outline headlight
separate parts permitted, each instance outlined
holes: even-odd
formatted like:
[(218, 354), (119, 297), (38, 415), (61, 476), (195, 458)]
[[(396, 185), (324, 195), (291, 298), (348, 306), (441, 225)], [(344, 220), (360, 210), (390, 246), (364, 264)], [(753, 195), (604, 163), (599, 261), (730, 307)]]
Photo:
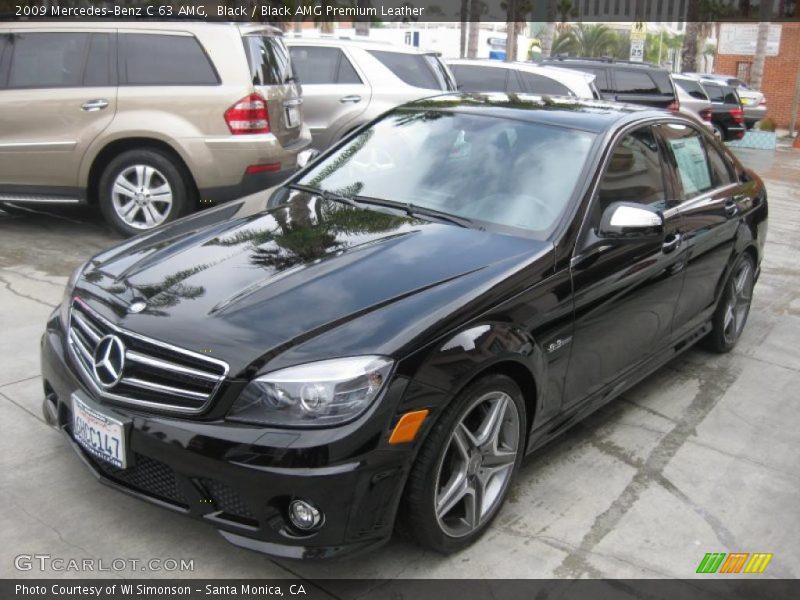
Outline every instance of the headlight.
[(230, 420), (259, 424), (283, 426), (316, 426), (340, 424), (361, 414), (379, 394), (389, 376), (393, 363), (391, 359), (378, 356), (359, 356), (314, 362), (273, 372), (255, 379), (248, 384), (235, 402), (228, 415)]
[(62, 324), (65, 328), (67, 324), (72, 296), (76, 283), (89, 263), (88, 259), (76, 268), (72, 273), (69, 278), (64, 291), (59, 313)]

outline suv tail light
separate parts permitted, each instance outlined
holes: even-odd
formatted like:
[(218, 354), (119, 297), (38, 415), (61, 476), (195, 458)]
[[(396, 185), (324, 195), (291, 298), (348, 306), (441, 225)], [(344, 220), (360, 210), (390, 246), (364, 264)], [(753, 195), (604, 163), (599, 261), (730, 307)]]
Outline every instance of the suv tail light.
[(226, 111), (224, 115), (225, 120), (232, 134), (236, 135), (245, 134), (258, 134), (270, 132), (269, 117), (266, 100), (261, 96), (257, 94), (252, 94), (240, 100)]
[(667, 107), (667, 110), (675, 112), (678, 112), (680, 109), (680, 105), (679, 101), (676, 96), (676, 99), (671, 102)]
[(731, 109), (728, 111), (730, 115), (736, 123), (740, 123), (740, 124), (744, 122), (744, 114), (742, 109), (738, 108), (734, 109)]
[(699, 111), (699, 114), (702, 119), (702, 120), (710, 122), (712, 121), (712, 109), (710, 108), (706, 108)]

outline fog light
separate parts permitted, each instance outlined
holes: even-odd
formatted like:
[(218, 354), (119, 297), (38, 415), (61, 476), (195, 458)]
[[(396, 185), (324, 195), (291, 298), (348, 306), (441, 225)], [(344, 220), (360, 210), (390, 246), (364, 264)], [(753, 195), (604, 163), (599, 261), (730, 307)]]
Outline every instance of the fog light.
[(310, 531), (319, 527), (322, 522), (322, 513), (315, 507), (311, 504), (303, 500), (293, 500), (289, 507), (289, 514), (292, 524), (299, 529), (305, 531)]

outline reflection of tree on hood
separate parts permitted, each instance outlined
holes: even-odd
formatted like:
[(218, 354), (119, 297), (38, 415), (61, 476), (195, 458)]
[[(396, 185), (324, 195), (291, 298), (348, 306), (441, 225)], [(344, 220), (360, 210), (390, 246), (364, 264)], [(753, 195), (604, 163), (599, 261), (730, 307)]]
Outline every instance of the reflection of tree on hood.
[(111, 293), (119, 295), (123, 294), (128, 290), (135, 290), (137, 296), (141, 296), (147, 299), (147, 314), (165, 314), (160, 309), (172, 307), (178, 304), (183, 300), (198, 298), (205, 294), (205, 287), (185, 284), (185, 280), (209, 268), (213, 263), (207, 263), (183, 270), (164, 277), (161, 281), (154, 283), (132, 284), (126, 279), (121, 283), (115, 284), (106, 289)]

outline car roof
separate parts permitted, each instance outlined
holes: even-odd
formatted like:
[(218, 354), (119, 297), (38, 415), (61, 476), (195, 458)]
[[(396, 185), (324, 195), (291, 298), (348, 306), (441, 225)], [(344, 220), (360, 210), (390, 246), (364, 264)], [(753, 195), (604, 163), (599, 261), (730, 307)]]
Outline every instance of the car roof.
[(40, 21), (12, 22), (4, 23), (2, 27), (15, 30), (24, 29), (40, 30), (49, 28), (66, 29), (72, 28), (84, 30), (99, 29), (115, 29), (161, 31), (197, 31), (201, 30), (216, 31), (226, 29), (237, 29), (243, 34), (265, 33), (272, 35), (282, 35), (281, 30), (276, 27), (260, 23), (214, 22), (199, 21), (187, 19), (169, 19), (157, 21), (153, 20), (101, 21)]
[(448, 65), (471, 65), (496, 68), (511, 68), (516, 70), (534, 73), (551, 74), (562, 78), (566, 80), (572, 79), (577, 80), (581, 79), (588, 82), (592, 81), (597, 77), (593, 74), (568, 68), (559, 67), (555, 65), (526, 62), (519, 61), (507, 62), (489, 59), (444, 59)]
[(324, 35), (287, 34), (283, 40), (289, 45), (296, 45), (300, 43), (314, 45), (337, 46), (357, 47), (367, 50), (380, 50), (408, 54), (439, 54), (434, 52), (429, 52), (422, 49), (410, 46), (400, 45), (391, 42), (372, 39), (368, 38), (364, 39), (352, 38), (346, 36)]
[(674, 113), (643, 106), (595, 100), (527, 94), (481, 93), (452, 93), (421, 99), (401, 105), (398, 109), (428, 109), (470, 113), (532, 122), (583, 130), (595, 133), (601, 133), (614, 128), (617, 124), (638, 118), (657, 117), (675, 117)]

